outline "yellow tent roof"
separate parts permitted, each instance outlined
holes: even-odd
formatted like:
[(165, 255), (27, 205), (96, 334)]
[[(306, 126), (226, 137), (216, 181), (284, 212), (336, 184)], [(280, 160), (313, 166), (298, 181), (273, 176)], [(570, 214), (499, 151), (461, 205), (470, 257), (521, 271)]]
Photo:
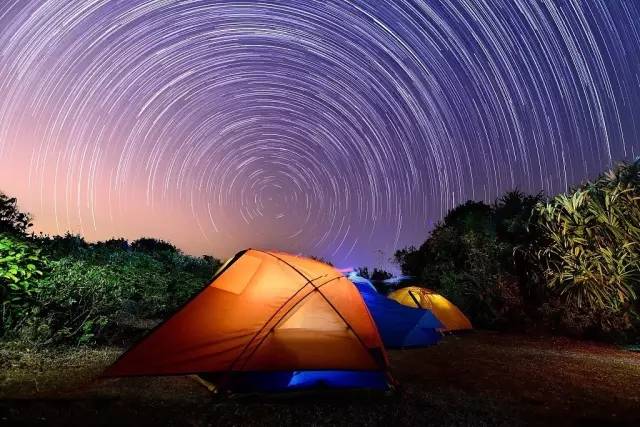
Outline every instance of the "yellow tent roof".
[(452, 303), (441, 295), (429, 289), (413, 286), (399, 289), (390, 293), (388, 297), (406, 306), (427, 309), (431, 310), (432, 312), (444, 326), (443, 330), (448, 331), (463, 330), (472, 329), (472, 325), (468, 318)]

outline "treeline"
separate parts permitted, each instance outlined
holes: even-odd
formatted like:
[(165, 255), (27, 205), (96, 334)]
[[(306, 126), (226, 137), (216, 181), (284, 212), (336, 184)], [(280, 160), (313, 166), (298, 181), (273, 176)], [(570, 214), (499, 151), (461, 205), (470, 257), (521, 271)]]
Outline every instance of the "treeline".
[(587, 338), (617, 341), (636, 341), (640, 339), (640, 211), (640, 160), (630, 164), (622, 164), (594, 180), (547, 200), (542, 194), (526, 195), (518, 191), (509, 192), (491, 204), (470, 201), (450, 211), (420, 247), (410, 247), (395, 252), (395, 258), (404, 274), (414, 276), (425, 286), (434, 288), (449, 298), (471, 317), (476, 326), (486, 328), (548, 332)]
[[(470, 201), (450, 211), (420, 247), (410, 247), (395, 252), (395, 258), (405, 275), (414, 276), (421, 285), (437, 290), (457, 304), (472, 320), (477, 327), (498, 329), (557, 333), (586, 338), (637, 342), (640, 338), (640, 161), (621, 165), (594, 180), (548, 200), (542, 194), (526, 195), (518, 191), (508, 192), (492, 204)], [(166, 317), (208, 282), (220, 265), (220, 261), (211, 257), (198, 258), (185, 255), (172, 244), (160, 240), (145, 238), (130, 242), (120, 239), (88, 244), (80, 235), (37, 236), (30, 233), (31, 217), (19, 210), (16, 199), (0, 194), (0, 301), (2, 305), (0, 338), (38, 345), (66, 343), (85, 344), (120, 341), (131, 334), (139, 321)], [(361, 269), (359, 274), (381, 280), (390, 277), (385, 271)]]
[(121, 238), (95, 243), (88, 243), (80, 236), (68, 234), (64, 236), (35, 236), (28, 233), (31, 223), (29, 216), (19, 211), (16, 200), (0, 193), (0, 300), (2, 304), (0, 338), (35, 345), (70, 344), (88, 344), (121, 341), (149, 327), (143, 320), (162, 318), (172, 312), (208, 282), (220, 265), (219, 261), (211, 257), (196, 258), (186, 255), (169, 243), (160, 240), (145, 238), (130, 242)]

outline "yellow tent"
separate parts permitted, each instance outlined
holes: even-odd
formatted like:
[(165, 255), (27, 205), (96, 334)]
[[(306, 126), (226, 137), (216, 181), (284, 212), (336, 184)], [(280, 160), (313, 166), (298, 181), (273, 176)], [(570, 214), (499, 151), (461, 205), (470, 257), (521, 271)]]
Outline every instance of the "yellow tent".
[(390, 293), (388, 297), (406, 306), (431, 310), (432, 312), (444, 326), (443, 331), (449, 331), (473, 329), (471, 323), (467, 317), (453, 304), (441, 295), (429, 289), (412, 286), (396, 290)]

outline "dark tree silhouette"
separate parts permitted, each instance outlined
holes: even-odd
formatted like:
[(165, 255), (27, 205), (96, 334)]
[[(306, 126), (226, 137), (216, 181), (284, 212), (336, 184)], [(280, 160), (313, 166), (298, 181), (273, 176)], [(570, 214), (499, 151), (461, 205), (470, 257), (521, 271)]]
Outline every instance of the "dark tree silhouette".
[(203, 260), (212, 265), (218, 265), (220, 264), (220, 260), (217, 259), (210, 255), (203, 255), (202, 258)]
[(532, 220), (535, 206), (540, 202), (544, 201), (543, 193), (539, 193), (535, 195), (526, 195), (517, 189), (512, 191), (508, 192), (495, 202), (493, 213), (493, 222), (495, 223), (497, 236), (502, 240), (514, 244), (520, 244), (534, 238), (534, 230), (529, 226)]
[(141, 238), (131, 243), (131, 247), (134, 251), (151, 253), (152, 252), (166, 252), (179, 253), (180, 251), (177, 247), (170, 243), (163, 240), (151, 238)]
[(442, 221), (438, 223), (424, 243), (418, 248), (412, 246), (396, 251), (394, 255), (395, 262), (399, 265), (403, 274), (420, 278), (425, 278), (425, 268), (434, 263), (440, 263), (439, 259), (455, 268), (461, 268), (467, 260), (461, 237), (471, 232), (484, 236), (495, 234), (494, 226), (492, 220), (492, 207), (483, 202), (468, 201), (448, 212)]
[(16, 198), (11, 198), (0, 191), (0, 233), (8, 233), (22, 235), (27, 234), (28, 229), (33, 225), (31, 222), (32, 218), (28, 213), (24, 213), (19, 210)]
[(86, 242), (82, 236), (67, 232), (64, 236), (57, 236), (39, 235), (36, 240), (39, 246), (44, 249), (46, 253), (56, 258), (72, 255), (74, 256), (78, 256), (87, 252), (90, 245)]
[(95, 243), (93, 246), (97, 249), (120, 250), (129, 250), (130, 246), (129, 242), (123, 238), (113, 238), (108, 240)]
[(372, 281), (377, 281), (381, 282), (394, 276), (392, 274), (382, 269), (375, 268), (370, 273), (368, 267), (358, 267), (355, 272), (361, 277), (368, 279)]
[(537, 243), (539, 234), (536, 228), (530, 226), (537, 204), (544, 200), (542, 194), (530, 195), (515, 190), (507, 193), (490, 205), (483, 202), (469, 201), (451, 210), (432, 231), (425, 242), (419, 247), (409, 247), (395, 252), (395, 259), (404, 274), (414, 276), (424, 285), (444, 293), (465, 310), (479, 326), (500, 327), (504, 324), (515, 324), (524, 320), (526, 316), (535, 317), (544, 298), (544, 288), (528, 253)]
[(368, 267), (358, 267), (356, 270), (356, 274), (361, 277), (368, 279), (370, 278), (369, 274)]
[(374, 268), (370, 278), (373, 281), (382, 281), (390, 278), (394, 275), (382, 269)]

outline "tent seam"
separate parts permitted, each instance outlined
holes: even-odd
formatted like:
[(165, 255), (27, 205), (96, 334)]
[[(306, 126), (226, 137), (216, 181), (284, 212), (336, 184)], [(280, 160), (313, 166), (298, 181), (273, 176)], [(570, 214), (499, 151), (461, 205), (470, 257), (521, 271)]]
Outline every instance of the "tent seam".
[[(367, 347), (362, 339), (352, 326), (337, 309), (326, 296), (321, 292), (323, 291), (317, 290), (320, 294), (331, 307), (335, 312), (341, 318), (356, 337), (366, 352), (370, 355), (374, 362), (376, 362), (375, 358), (369, 353), (369, 348)], [(309, 280), (305, 275), (292, 265), (286, 261), (271, 252), (256, 250), (272, 256), (281, 261), (287, 265), (299, 274), (305, 279)], [(370, 314), (367, 309), (367, 313), (369, 314), (370, 320), (372, 320)], [(337, 276), (338, 279), (345, 276)], [(312, 286), (316, 286), (311, 282)], [(281, 307), (279, 310), (283, 308)], [(366, 310), (366, 303), (365, 308)]]

